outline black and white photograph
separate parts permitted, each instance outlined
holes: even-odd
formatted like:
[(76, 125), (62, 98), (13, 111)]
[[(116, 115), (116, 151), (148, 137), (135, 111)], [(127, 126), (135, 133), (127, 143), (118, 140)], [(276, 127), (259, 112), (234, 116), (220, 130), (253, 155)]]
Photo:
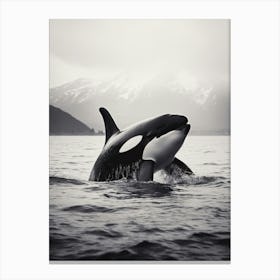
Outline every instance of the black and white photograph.
[(49, 24), (49, 214), (49, 257), (50, 261), (217, 261), (230, 261), (230, 77), (230, 20), (226, 19), (50, 19)]
[(29, 279), (102, 280), (171, 280), (225, 280), (280, 279), (280, 220), (279, 216), (280, 114), (279, 75), (280, 35), (280, 2), (276, 0), (208, 1), (182, 0), (130, 1), (122, 0), (94, 1), (65, 0), (57, 1), (1, 0), (0, 5), (0, 247), (0, 279), (11, 280)]

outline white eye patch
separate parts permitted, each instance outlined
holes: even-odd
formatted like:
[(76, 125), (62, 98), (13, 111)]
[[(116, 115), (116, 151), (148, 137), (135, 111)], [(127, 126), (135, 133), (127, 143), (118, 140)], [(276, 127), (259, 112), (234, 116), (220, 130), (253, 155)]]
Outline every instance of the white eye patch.
[(140, 143), (143, 137), (140, 135), (133, 137), (124, 143), (122, 147), (121, 147), (119, 152), (122, 153), (130, 150), (136, 146)]

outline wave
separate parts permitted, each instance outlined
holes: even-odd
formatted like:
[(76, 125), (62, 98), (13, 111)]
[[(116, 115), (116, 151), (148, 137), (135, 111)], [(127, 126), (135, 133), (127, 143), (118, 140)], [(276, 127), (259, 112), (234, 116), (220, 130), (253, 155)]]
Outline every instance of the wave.
[(185, 258), (192, 260), (230, 260), (230, 232), (213, 232), (209, 233), (203, 232), (196, 232), (185, 238), (170, 240), (170, 244), (174, 244), (178, 248), (184, 252), (185, 252)]
[(133, 246), (130, 247), (130, 251), (131, 250), (135, 252), (140, 253), (145, 250), (148, 250), (159, 251), (163, 250), (167, 247), (163, 245), (154, 241), (152, 242), (147, 240), (143, 240), (145, 241), (142, 241)]
[[(167, 240), (142, 240), (115, 250), (103, 251), (96, 248), (86, 249), (78, 251), (74, 254), (54, 255), (56, 254), (51, 255), (51, 260), (57, 260), (61, 259), (66, 260), (104, 260), (108, 261), (113, 260), (131, 261), (135, 260), (142, 261), (151, 260), (155, 261), (174, 260), (192, 261), (199, 260), (229, 260), (230, 258), (229, 252), (230, 244), (229, 233), (225, 232), (221, 237), (219, 233), (213, 233), (197, 232), (186, 238)], [(108, 238), (115, 238), (120, 236), (108, 232), (95, 230), (91, 233), (93, 234)], [(66, 244), (62, 241), (57, 244), (51, 243), (53, 245), (63, 246)], [(89, 231), (85, 234), (91, 234)]]
[(53, 248), (59, 249), (60, 248), (65, 248), (70, 247), (74, 244), (80, 243), (81, 241), (76, 237), (69, 237), (63, 234), (59, 234), (55, 233), (57, 234), (52, 234), (51, 233), (49, 243), (50, 241), (50, 246)]
[(199, 242), (200, 243), (206, 242), (211, 244), (214, 245), (220, 245), (228, 247), (230, 247), (230, 233), (228, 232), (214, 232), (210, 233), (202, 232), (195, 232), (197, 233), (193, 233), (190, 237), (190, 240), (194, 240)]
[(132, 232), (136, 232), (140, 233), (144, 232), (145, 233), (160, 233), (165, 232), (165, 231), (157, 227), (153, 227), (149, 228), (142, 225), (140, 226), (139, 227), (139, 228), (135, 230), (132, 230)]
[(111, 231), (101, 230), (87, 230), (82, 233), (84, 234), (92, 235), (108, 238), (118, 238), (123, 236), (122, 234), (116, 231), (110, 230)]
[(49, 183), (50, 185), (61, 184), (67, 184), (82, 185), (86, 185), (86, 183), (82, 181), (75, 179), (66, 178), (53, 176), (50, 176), (49, 179)]
[(202, 176), (192, 175), (188, 175), (176, 176), (178, 177), (168, 175), (165, 173), (158, 173), (156, 178), (159, 182), (171, 185), (179, 185), (183, 184), (188, 185), (199, 185), (211, 183), (222, 180), (226, 179), (225, 177), (219, 176)]
[(78, 260), (104, 260), (108, 261), (117, 260), (128, 260), (126, 261), (135, 260), (141, 260), (141, 258), (135, 254), (134, 254), (128, 250), (124, 249), (125, 250), (115, 251), (111, 251), (101, 254), (97, 254), (93, 251), (92, 253), (87, 251), (82, 252), (74, 257), (73, 259), (73, 256), (67, 256), (63, 257), (63, 261), (64, 260), (68, 258), (71, 260), (75, 259)]
[(172, 186), (153, 181), (145, 182), (140, 182), (132, 180), (130, 181), (119, 180), (119, 181), (110, 182), (112, 183), (110, 185), (111, 191), (113, 187), (117, 188), (117, 192), (106, 194), (104, 195), (109, 198), (124, 199), (134, 198), (159, 197), (167, 196), (171, 195), (171, 194), (173, 190)]
[(154, 242), (146, 240), (143, 240), (127, 248), (121, 250), (111, 251), (105, 253), (92, 255), (87, 255), (83, 251), (78, 258), (80, 260), (125, 260), (129, 261), (134, 260), (173, 260), (177, 259), (169, 255), (162, 256), (162, 252), (166, 251), (167, 247), (163, 245), (158, 242)]
[(61, 209), (62, 211), (71, 212), (90, 213), (99, 213), (114, 212), (122, 210), (130, 210), (133, 208), (129, 207), (120, 207), (113, 209), (115, 208), (109, 208), (100, 206), (90, 205), (76, 205), (67, 207)]
[[(230, 231), (209, 231), (211, 232), (200, 231), (194, 232), (190, 231), (181, 234), (181, 238), (170, 239), (163, 237), (161, 229), (159, 233), (161, 236), (156, 239), (145, 239), (129, 242), (121, 232), (107, 228), (103, 229), (90, 228), (82, 232), (83, 237), (61, 234), (50, 231), (50, 259), (55, 260), (124, 260), (128, 261), (137, 260), (143, 261), (148, 260), (158, 261), (171, 260), (191, 261), (200, 260), (230, 260)], [(117, 240), (115, 250), (111, 245), (106, 249), (100, 245), (100, 242), (107, 242), (104, 240)], [(152, 228), (148, 233), (153, 238), (155, 237), (154, 233), (160, 228)], [(75, 247), (75, 250), (69, 249)]]
[(73, 206), (62, 208), (62, 212), (63, 211), (69, 212), (68, 211), (72, 212), (89, 213), (94, 213), (94, 212), (98, 213), (112, 212), (112, 209), (104, 207), (91, 205), (75, 205)]

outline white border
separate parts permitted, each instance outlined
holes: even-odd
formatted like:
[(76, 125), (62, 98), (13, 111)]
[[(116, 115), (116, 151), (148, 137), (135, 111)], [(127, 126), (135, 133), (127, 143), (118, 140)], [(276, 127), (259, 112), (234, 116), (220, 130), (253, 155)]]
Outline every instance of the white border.
[[(157, 1), (127, 2), (105, 1), (101, 2), (85, 1), (21, 1), (1, 1), (1, 246), (1, 279), (147, 279), (280, 279), (279, 235), (279, 124), (279, 1)], [(231, 264), (133, 265), (75, 264), (61, 265), (49, 264), (48, 257), (48, 24), (49, 18), (231, 18), (232, 64), (232, 197), (232, 245)]]

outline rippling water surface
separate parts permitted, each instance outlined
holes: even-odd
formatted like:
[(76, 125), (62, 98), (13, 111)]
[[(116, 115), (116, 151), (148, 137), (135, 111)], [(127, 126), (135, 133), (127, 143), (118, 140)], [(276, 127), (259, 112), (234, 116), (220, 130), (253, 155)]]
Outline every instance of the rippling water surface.
[(89, 182), (88, 178), (94, 162), (101, 150), (104, 143), (104, 136), (50, 136), (50, 260), (143, 260), (218, 261), (230, 259), (230, 185), (229, 136), (188, 136), (177, 157), (188, 164), (196, 175), (176, 178), (167, 177), (159, 172), (155, 177), (155, 182), (118, 181), (110, 182)]

